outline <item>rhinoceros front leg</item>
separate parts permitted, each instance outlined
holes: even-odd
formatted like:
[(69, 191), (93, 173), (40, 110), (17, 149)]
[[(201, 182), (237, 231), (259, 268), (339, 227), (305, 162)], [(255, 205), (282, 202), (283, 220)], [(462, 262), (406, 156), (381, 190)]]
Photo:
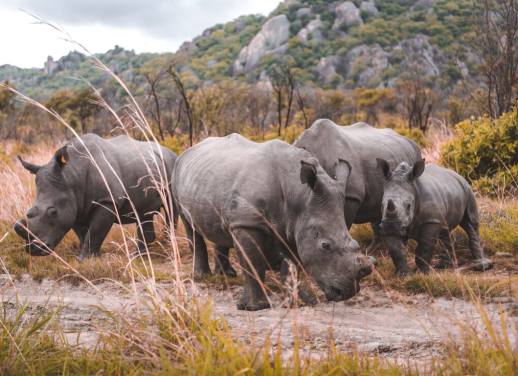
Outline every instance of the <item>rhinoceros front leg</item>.
[(73, 229), (74, 232), (78, 238), (79, 242), (79, 249), (81, 250), (83, 248), (86, 235), (88, 231), (88, 226), (77, 226), (73, 227)]
[(182, 221), (183, 221), (190, 248), (193, 253), (194, 261), (194, 279), (201, 279), (206, 276), (211, 275), (211, 270), (209, 265), (208, 256), (206, 245), (202, 235), (196, 231), (188, 221), (181, 214)]
[(240, 310), (256, 311), (269, 308), (270, 306), (265, 291), (264, 282), (266, 269), (267, 265), (265, 257), (265, 253), (269, 250), (271, 243), (270, 238), (260, 230), (246, 229), (234, 229), (232, 233), (234, 240), (234, 247), (238, 252), (240, 264), (245, 278), (243, 293), (236, 307)]
[(101, 246), (114, 223), (115, 219), (112, 213), (107, 209), (99, 207), (94, 210), (94, 212), (90, 218), (90, 222), (86, 234), (85, 233), (83, 244), (80, 251), (79, 261), (83, 261), (85, 258), (99, 255)]
[(139, 253), (146, 253), (147, 246), (155, 241), (156, 237), (154, 229), (154, 225), (153, 216), (146, 216), (142, 218), (140, 225), (137, 224), (137, 245)]
[(415, 253), (415, 258), (416, 264), (420, 271), (424, 273), (428, 273), (430, 269), (431, 262), (432, 260), (433, 250), (438, 239), (441, 229), (439, 224), (424, 224), (421, 228), (419, 234), (418, 242)]
[(380, 234), (380, 224), (378, 223), (371, 223), (371, 227), (373, 232), (373, 237), (371, 242), (368, 246), (366, 250), (367, 254), (371, 252), (375, 251), (380, 248), (383, 244), (383, 238)]
[(406, 249), (406, 242), (401, 238), (392, 236), (388, 236), (384, 239), (388, 247), (391, 258), (396, 268), (396, 274), (399, 276), (405, 276), (410, 274), (410, 269), (407, 262)]
[(231, 277), (236, 277), (237, 275), (236, 271), (233, 268), (229, 260), (229, 247), (216, 246), (214, 260), (215, 258), (215, 273), (221, 275), (225, 275)]

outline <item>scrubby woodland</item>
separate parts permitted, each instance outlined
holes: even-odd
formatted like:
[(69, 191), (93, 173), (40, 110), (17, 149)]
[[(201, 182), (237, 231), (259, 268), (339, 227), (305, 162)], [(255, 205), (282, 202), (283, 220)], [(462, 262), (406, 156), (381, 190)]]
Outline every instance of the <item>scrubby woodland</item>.
[[(380, 0), (358, 1), (286, 0), (268, 16), (244, 16), (226, 24), (213, 26), (171, 54), (137, 54), (117, 47), (105, 54), (89, 55), (86, 51), (74, 52), (56, 61), (48, 59), (43, 70), (0, 66), (0, 207), (0, 293), (3, 310), (0, 314), (0, 374), (265, 374), (319, 374), (376, 375), (380, 374), (509, 375), (518, 374), (518, 276), (518, 0)], [(243, 279), (211, 277), (195, 284), (192, 279), (192, 259), (182, 225), (176, 230), (159, 223), (160, 235), (147, 256), (135, 257), (130, 251), (135, 242), (134, 226), (113, 228), (99, 258), (77, 262), (77, 239), (70, 233), (51, 257), (35, 258), (22, 251), (22, 243), (12, 230), (13, 222), (24, 215), (34, 198), (34, 178), (23, 170), (14, 157), (21, 155), (35, 163), (45, 163), (66, 138), (90, 132), (105, 136), (126, 133), (138, 139), (154, 139), (177, 153), (206, 138), (238, 132), (257, 142), (278, 138), (291, 143), (317, 119), (328, 118), (343, 125), (364, 121), (378, 127), (390, 127), (419, 143), (428, 162), (438, 163), (456, 171), (473, 184), (481, 215), (481, 237), (485, 253), (495, 261), (495, 269), (479, 274), (463, 268), (397, 278), (386, 249), (375, 250), (376, 272), (366, 280), (362, 294), (346, 304), (318, 302), (317, 307), (300, 307), (295, 291), (312, 288), (312, 282), (296, 275), (287, 288), (273, 272), (265, 283), (275, 302), (273, 312), (238, 315), (233, 310), (233, 295)], [(351, 233), (365, 251), (373, 235), (368, 225), (354, 225)], [(467, 239), (460, 231), (454, 234), (454, 246), (461, 265), (468, 258)], [(424, 327), (422, 337), (404, 329), (414, 320)], [(444, 324), (448, 329), (428, 336), (428, 322)], [(366, 318), (359, 324), (334, 318), (357, 314)]]

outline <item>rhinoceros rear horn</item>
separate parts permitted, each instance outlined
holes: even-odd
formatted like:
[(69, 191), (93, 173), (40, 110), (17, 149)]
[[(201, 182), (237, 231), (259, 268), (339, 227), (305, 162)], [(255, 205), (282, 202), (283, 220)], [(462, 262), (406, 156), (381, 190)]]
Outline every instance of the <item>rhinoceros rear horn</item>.
[(68, 163), (69, 159), (69, 157), (66, 146), (65, 146), (56, 151), (56, 152), (54, 157), (57, 164), (60, 168), (63, 168)]
[(32, 174), (36, 174), (41, 167), (31, 163), (25, 161), (19, 156), (17, 156), (18, 159), (24, 168), (30, 172)]
[(343, 159), (340, 159), (336, 162), (335, 167), (334, 176), (337, 181), (344, 185), (346, 184), (349, 177), (352, 169), (351, 166), (348, 161), (347, 161)]

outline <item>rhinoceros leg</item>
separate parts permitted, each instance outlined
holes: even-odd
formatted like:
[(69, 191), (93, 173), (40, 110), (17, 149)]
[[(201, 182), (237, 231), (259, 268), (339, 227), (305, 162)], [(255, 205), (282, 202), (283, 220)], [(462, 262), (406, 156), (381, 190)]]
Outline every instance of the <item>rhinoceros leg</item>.
[(214, 258), (215, 260), (215, 273), (221, 275), (225, 275), (231, 277), (236, 277), (237, 275), (236, 271), (232, 267), (228, 257), (229, 255), (229, 247), (216, 246)]
[(266, 259), (264, 254), (270, 249), (271, 243), (270, 238), (260, 230), (246, 229), (234, 229), (232, 233), (235, 243), (234, 247), (238, 252), (241, 267), (245, 278), (244, 289), (242, 296), (237, 304), (237, 308), (241, 310), (256, 311), (271, 307), (265, 294), (264, 281), (267, 264)]
[(385, 241), (388, 247), (391, 258), (396, 268), (396, 274), (399, 276), (404, 276), (410, 274), (410, 269), (407, 262), (406, 251), (406, 244), (404, 240), (399, 237), (386, 237)]
[(373, 237), (371, 242), (368, 246), (366, 250), (367, 254), (376, 250), (382, 246), (383, 244), (383, 239), (380, 233), (379, 223), (371, 223), (371, 227), (373, 232)]
[(155, 241), (156, 238), (154, 229), (154, 225), (153, 216), (145, 216), (141, 222), (141, 226), (137, 225), (138, 250), (141, 254), (146, 252), (146, 245), (148, 245)]
[(424, 224), (420, 230), (419, 236), (418, 243), (415, 253), (415, 258), (416, 264), (420, 271), (424, 273), (429, 272), (432, 259), (433, 250), (438, 239), (441, 229), (439, 224)]
[(86, 226), (77, 226), (72, 229), (78, 238), (80, 243), (79, 244), (79, 249), (82, 249), (84, 245), (85, 238), (88, 231), (88, 227)]
[(468, 236), (469, 242), (469, 247), (472, 257), (475, 260), (474, 269), (479, 271), (483, 271), (491, 269), (493, 265), (492, 261), (484, 256), (479, 234), (479, 226), (478, 221), (472, 221), (469, 217), (465, 217), (461, 223), (460, 226), (464, 229)]
[(361, 204), (358, 200), (355, 200), (347, 198), (346, 200), (345, 207), (345, 217), (347, 228), (350, 229), (351, 227), (355, 222), (357, 215), (359, 209)]
[(80, 251), (79, 260), (81, 261), (88, 257), (99, 255), (101, 246), (114, 223), (115, 219), (111, 211), (110, 211), (100, 207), (95, 209), (91, 217), (87, 232), (84, 238), (84, 241)]
[(444, 248), (440, 256), (440, 262), (434, 267), (437, 269), (445, 269), (457, 266), (456, 265), (456, 257), (454, 249), (452, 245), (450, 233), (448, 229), (443, 229), (440, 233), (439, 238), (443, 244)]
[(181, 215), (189, 243), (190, 248), (193, 253), (194, 261), (194, 279), (201, 279), (207, 276), (212, 274), (210, 269), (206, 244), (201, 234), (197, 232), (187, 220)]

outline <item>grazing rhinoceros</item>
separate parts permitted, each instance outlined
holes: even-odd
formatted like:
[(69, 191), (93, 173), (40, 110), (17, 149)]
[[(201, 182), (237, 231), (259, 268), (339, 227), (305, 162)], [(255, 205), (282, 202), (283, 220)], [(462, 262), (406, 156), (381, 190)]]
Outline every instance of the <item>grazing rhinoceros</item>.
[(209, 138), (184, 152), (177, 160), (173, 175), (173, 193), (194, 250), (194, 266), (195, 278), (211, 273), (204, 238), (214, 243), (222, 259), (217, 262), (224, 269), (230, 267), (227, 256), (229, 248), (234, 247), (238, 251), (240, 263), (245, 277), (244, 293), (238, 304), (238, 310), (261, 310), (269, 307), (263, 284), (266, 269), (281, 261), (282, 256), (289, 258), (309, 272), (314, 278), (330, 300), (343, 300), (351, 297), (359, 291), (359, 280), (371, 272), (372, 266), (370, 259), (355, 252), (359, 245), (349, 236), (344, 220), (343, 205), (345, 186), (350, 170), (349, 164), (337, 158), (330, 177), (310, 153), (280, 141), (272, 141), (260, 144), (249, 141), (237, 134), (221, 138)]
[(459, 225), (464, 229), (469, 238), (469, 247), (477, 269), (484, 270), (491, 268), (492, 264), (490, 260), (484, 257), (479, 235), (479, 219), (477, 205), (473, 192), (466, 180), (453, 171), (434, 165), (425, 166), (424, 160), (415, 162), (412, 166), (403, 161), (392, 173), (387, 161), (378, 158), (377, 164), (385, 179), (380, 232), (385, 239), (398, 274), (403, 275), (408, 274), (409, 270), (406, 259), (405, 246), (407, 238), (415, 239), (418, 243), (415, 253), (416, 264), (422, 272), (427, 272), (431, 263), (433, 250), (438, 238), (442, 241), (446, 249), (439, 267), (445, 267), (453, 264), (451, 258), (453, 251), (449, 232)]
[[(377, 225), (381, 219), (381, 202), (383, 194), (383, 177), (377, 168), (376, 158), (383, 158), (394, 166), (403, 161), (415, 162), (421, 160), (421, 152), (416, 143), (390, 129), (379, 129), (372, 127), (365, 123), (359, 123), (348, 126), (340, 126), (327, 119), (322, 119), (317, 121), (301, 135), (294, 145), (308, 151), (316, 157), (326, 172), (331, 173), (336, 160), (340, 158), (348, 161), (351, 166), (351, 174), (347, 183), (345, 209), (347, 227), (355, 223), (374, 223), (373, 229), (377, 232)], [(372, 247), (377, 243), (373, 241)]]
[(88, 134), (71, 141), (57, 151), (54, 156), (46, 165), (36, 166), (19, 158), (25, 169), (36, 175), (36, 183), (37, 197), (33, 207), (28, 210), (26, 219), (19, 220), (14, 227), (17, 234), (29, 242), (26, 248), (32, 255), (41, 256), (49, 254), (72, 228), (80, 240), (80, 260), (86, 257), (99, 254), (101, 245), (114, 223), (124, 224), (142, 222), (138, 229), (138, 247), (141, 252), (145, 249), (144, 241), (147, 244), (155, 240), (153, 217), (164, 205), (164, 201), (172, 202), (170, 191), (170, 179), (176, 158), (175, 153), (152, 142), (140, 142), (125, 136), (103, 139), (93, 134)]

